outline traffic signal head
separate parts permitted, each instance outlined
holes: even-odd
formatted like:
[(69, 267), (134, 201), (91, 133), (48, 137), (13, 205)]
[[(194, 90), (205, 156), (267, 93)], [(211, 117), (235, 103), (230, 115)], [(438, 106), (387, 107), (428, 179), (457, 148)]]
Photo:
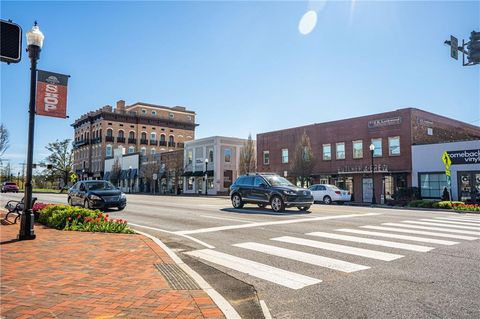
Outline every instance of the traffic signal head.
[(0, 37), (1, 41), (0, 50), (0, 60), (3, 62), (12, 63), (16, 63), (20, 62), (21, 58), (22, 34), (22, 30), (20, 26), (14, 23), (4, 20), (0, 20)]
[(480, 32), (471, 31), (470, 40), (467, 46), (468, 52), (468, 59), (469, 63), (473, 64), (477, 64), (480, 63)]

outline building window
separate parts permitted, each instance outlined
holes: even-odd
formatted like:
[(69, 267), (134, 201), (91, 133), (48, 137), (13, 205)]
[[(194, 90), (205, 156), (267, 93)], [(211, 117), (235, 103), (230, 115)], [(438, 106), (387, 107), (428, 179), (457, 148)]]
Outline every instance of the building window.
[(282, 149), (282, 163), (284, 164), (288, 163), (288, 149)]
[(213, 149), (209, 149), (208, 152), (208, 158), (210, 163), (213, 163), (214, 161), (214, 154)]
[(432, 136), (433, 134), (433, 128), (427, 128), (427, 135)]
[(382, 155), (382, 139), (380, 138), (376, 139), (372, 139), (371, 142), (375, 147), (373, 156), (376, 157), (381, 157)]
[(169, 113), (169, 118), (172, 119), (174, 118), (174, 113)]
[(224, 160), (226, 163), (230, 163), (231, 161), (231, 150), (230, 148), (226, 148), (225, 150), (224, 148)]
[(141, 154), (142, 156), (146, 156), (146, 149), (147, 148), (143, 147), (141, 149)]
[(396, 156), (400, 155), (400, 137), (396, 136), (398, 137), (390, 137), (388, 138), (389, 148), (389, 155), (392, 156)]
[(128, 154), (131, 154), (135, 152), (135, 148), (132, 146), (131, 145), (128, 149)]
[(146, 141), (147, 140), (147, 136), (146, 132), (142, 132), (141, 135), (141, 140)]
[(323, 160), (331, 160), (331, 144), (323, 144)]
[(106, 148), (106, 157), (111, 157), (112, 155), (112, 147), (111, 145), (107, 145)]
[(153, 141), (157, 140), (156, 139), (156, 133), (154, 132), (153, 131), (150, 135), (150, 139)]
[(192, 164), (193, 160), (193, 154), (192, 150), (189, 150), (187, 153), (187, 164)]
[(151, 113), (154, 117), (156, 115), (156, 111), (151, 111)]
[(363, 158), (363, 141), (361, 140), (357, 140), (359, 141), (354, 141), (352, 142), (353, 148), (353, 158), (357, 159), (359, 158)]
[(118, 135), (119, 138), (124, 138), (124, 131), (123, 130), (119, 130)]
[(447, 187), (447, 181), (445, 173), (419, 173), (420, 181), (420, 192), (422, 198), (441, 198), (443, 193), (444, 188)]
[(160, 140), (161, 142), (165, 142), (166, 141), (166, 137), (165, 134), (161, 134), (160, 136)]
[(141, 110), (142, 114), (146, 114), (148, 112), (144, 109)]
[(339, 143), (336, 143), (336, 159), (345, 159), (345, 143), (343, 142)]
[(174, 143), (174, 137), (175, 136), (171, 135), (169, 137), (169, 143), (170, 145), (169, 146)]
[(129, 139), (134, 139), (135, 138), (135, 134), (134, 131), (130, 131), (129, 134)]
[(263, 164), (265, 165), (269, 165), (270, 161), (269, 160), (269, 151), (263, 151)]
[(151, 151), (151, 155), (155, 155), (156, 153), (156, 152), (155, 148), (152, 148)]

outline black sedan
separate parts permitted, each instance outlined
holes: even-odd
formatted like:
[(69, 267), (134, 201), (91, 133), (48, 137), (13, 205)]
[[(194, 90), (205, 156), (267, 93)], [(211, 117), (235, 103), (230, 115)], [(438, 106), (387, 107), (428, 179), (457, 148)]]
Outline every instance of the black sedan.
[(72, 206), (82, 206), (86, 208), (97, 209), (104, 209), (114, 207), (118, 208), (118, 210), (123, 210), (126, 206), (126, 198), (125, 194), (111, 184), (110, 182), (101, 180), (84, 180), (78, 182), (68, 190), (68, 203)]

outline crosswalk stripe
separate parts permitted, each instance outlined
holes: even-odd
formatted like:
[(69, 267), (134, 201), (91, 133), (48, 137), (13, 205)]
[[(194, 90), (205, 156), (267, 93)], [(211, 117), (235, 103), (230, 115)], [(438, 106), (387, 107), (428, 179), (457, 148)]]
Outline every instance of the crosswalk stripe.
[(438, 227), (432, 227), (415, 225), (396, 223), (382, 223), (382, 225), (400, 227), (417, 229), (432, 230), (450, 233), (448, 232), (463, 234), (475, 235), (480, 236), (480, 232), (469, 231), (465, 230), (450, 229)]
[(233, 246), (247, 249), (293, 260), (314, 265), (344, 272), (349, 273), (362, 270), (369, 269), (370, 267), (335, 259), (298, 251), (279, 247), (252, 242), (246, 242), (244, 243), (234, 244)]
[(421, 225), (434, 226), (441, 227), (458, 228), (463, 229), (476, 230), (480, 231), (480, 227), (469, 226), (451, 225), (447, 225), (439, 223), (424, 222), (420, 221), (414, 221), (408, 220), (406, 221), (401, 221), (404, 223), (417, 224)]
[(445, 220), (427, 219), (419, 219), (422, 221), (432, 222), (445, 224), (452, 225), (458, 225), (473, 226), (477, 226), (480, 230), (480, 225), (478, 225), (478, 226), (469, 222), (465, 222), (453, 221)]
[(374, 236), (399, 239), (414, 241), (430, 243), (434, 244), (447, 245), (453, 245), (458, 244), (458, 242), (443, 240), (414, 236), (410, 236), (394, 234), (368, 231), (352, 229), (336, 229), (336, 231), (348, 232), (349, 233), (360, 234)]
[(351, 236), (335, 234), (322, 232), (314, 232), (306, 234), (309, 235), (334, 239), (349, 241), (355, 242), (375, 245), (387, 247), (396, 248), (414, 251), (423, 252), (427, 252), (435, 248), (433, 247), (424, 246), (409, 244), (401, 243), (374, 239), (366, 238)]
[(409, 229), (404, 229), (387, 227), (368, 225), (364, 225), (366, 226), (359, 226), (362, 228), (373, 229), (377, 230), (390, 231), (404, 233), (416, 234), (423, 235), (429, 235), (439, 237), (450, 238), (466, 240), (470, 240), (469, 241), (478, 239), (478, 237), (460, 235), (454, 234), (450, 234), (433, 232), (417, 230)]
[(462, 221), (472, 223), (480, 223), (480, 218), (474, 219), (468, 219), (457, 217), (435, 217), (435, 219), (446, 220), (458, 221)]
[(186, 254), (238, 271), (258, 278), (272, 282), (279, 285), (293, 289), (298, 289), (321, 282), (321, 280), (288, 271), (260, 263), (220, 252), (208, 249), (187, 252)]
[(273, 238), (271, 240), (294, 244), (327, 250), (337, 252), (353, 255), (384, 261), (390, 261), (404, 257), (403, 255), (394, 254), (388, 253), (372, 250), (354, 247), (323, 242), (301, 238), (286, 236), (281, 237)]

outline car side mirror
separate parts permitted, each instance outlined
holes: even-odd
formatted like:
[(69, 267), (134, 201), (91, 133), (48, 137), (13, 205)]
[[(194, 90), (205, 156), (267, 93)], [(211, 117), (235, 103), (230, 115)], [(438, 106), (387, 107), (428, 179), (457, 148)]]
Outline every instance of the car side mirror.
[(259, 186), (261, 188), (266, 188), (266, 184), (262, 183), (260, 183)]

